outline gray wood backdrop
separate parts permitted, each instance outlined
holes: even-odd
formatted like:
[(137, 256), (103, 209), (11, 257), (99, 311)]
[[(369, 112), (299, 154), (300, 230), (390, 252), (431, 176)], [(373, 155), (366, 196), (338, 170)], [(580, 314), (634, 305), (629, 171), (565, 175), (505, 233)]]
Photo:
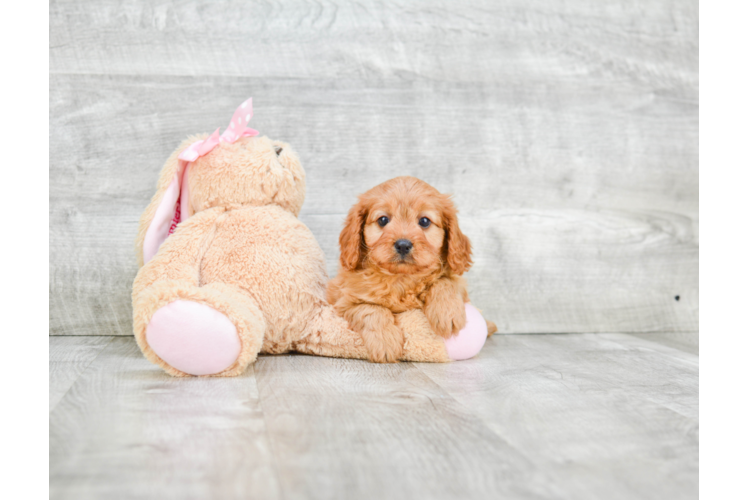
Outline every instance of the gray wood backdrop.
[(50, 1), (50, 335), (131, 335), (130, 287), (136, 271), (133, 243), (139, 216), (151, 197), (162, 162), (185, 136), (225, 126), (237, 104), (253, 95), (256, 113), (251, 125), (265, 135), (290, 142), (299, 153), (308, 174), (308, 192), (301, 218), (313, 231), (326, 254), (329, 275), (337, 273), (337, 234), (357, 194), (393, 176), (410, 173), (455, 196), (463, 228), (475, 244), (475, 267), (467, 274), (473, 300), (505, 333), (697, 331), (698, 325), (698, 0), (610, 1), (510, 1), (314, 2), (171, 2), (96, 0), (86, 2)]

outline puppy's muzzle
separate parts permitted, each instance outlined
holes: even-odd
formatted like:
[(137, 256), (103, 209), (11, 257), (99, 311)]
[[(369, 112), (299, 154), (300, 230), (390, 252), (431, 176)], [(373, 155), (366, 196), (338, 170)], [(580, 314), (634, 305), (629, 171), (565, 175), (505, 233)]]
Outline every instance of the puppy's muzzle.
[(395, 249), (398, 254), (402, 257), (404, 257), (410, 253), (413, 247), (412, 241), (405, 239), (398, 239), (394, 244)]

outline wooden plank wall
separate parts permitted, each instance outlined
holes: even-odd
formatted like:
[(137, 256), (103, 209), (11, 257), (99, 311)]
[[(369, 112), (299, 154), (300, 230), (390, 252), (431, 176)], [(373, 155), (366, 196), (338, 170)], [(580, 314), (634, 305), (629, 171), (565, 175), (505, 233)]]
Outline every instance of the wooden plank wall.
[(395, 175), (412, 174), (455, 196), (463, 228), (475, 244), (475, 266), (468, 276), (472, 299), (506, 333), (696, 331), (698, 326), (698, 1), (506, 1), (310, 2), (299, 0), (260, 3), (208, 1), (180, 2), (94, 0), (90, 2), (50, 1), (50, 335), (131, 335), (130, 286), (136, 272), (133, 244), (138, 217), (150, 198), (163, 161), (185, 136), (225, 126), (238, 102), (253, 95), (256, 113), (251, 125), (268, 136), (290, 142), (299, 153), (307, 172), (308, 194), (301, 218), (313, 231), (326, 254), (330, 275), (337, 271), (337, 234), (355, 195)]

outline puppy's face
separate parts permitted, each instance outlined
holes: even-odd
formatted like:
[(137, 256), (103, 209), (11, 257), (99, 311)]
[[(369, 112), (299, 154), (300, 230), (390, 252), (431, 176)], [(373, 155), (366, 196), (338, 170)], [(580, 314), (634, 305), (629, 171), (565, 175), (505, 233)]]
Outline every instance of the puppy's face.
[(374, 266), (393, 274), (414, 274), (449, 269), (456, 274), (461, 274), (470, 267), (470, 242), (460, 231), (456, 216), (456, 211), (450, 199), (423, 181), (412, 177), (398, 177), (377, 186), (359, 197), (359, 203), (352, 208), (340, 237), (341, 249), (341, 264), (348, 270)]
[(432, 270), (441, 265), (440, 255), (443, 244), (445, 232), (437, 199), (418, 192), (403, 192), (395, 196), (386, 196), (379, 200), (375, 200), (369, 208), (364, 224), (363, 240), (368, 252), (368, 259), (378, 266), (392, 273), (403, 273), (407, 274)]

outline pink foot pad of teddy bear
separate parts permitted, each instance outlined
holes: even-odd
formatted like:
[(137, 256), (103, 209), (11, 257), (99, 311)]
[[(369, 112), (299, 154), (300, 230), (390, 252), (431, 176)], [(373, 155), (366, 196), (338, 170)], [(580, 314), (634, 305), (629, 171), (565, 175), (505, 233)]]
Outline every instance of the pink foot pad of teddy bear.
[(445, 345), (448, 355), (451, 360), (463, 360), (471, 358), (478, 354), (484, 345), (488, 335), (487, 323), (481, 314), (475, 307), (468, 303), (465, 304), (467, 320), (466, 326), (455, 335), (445, 340)]

